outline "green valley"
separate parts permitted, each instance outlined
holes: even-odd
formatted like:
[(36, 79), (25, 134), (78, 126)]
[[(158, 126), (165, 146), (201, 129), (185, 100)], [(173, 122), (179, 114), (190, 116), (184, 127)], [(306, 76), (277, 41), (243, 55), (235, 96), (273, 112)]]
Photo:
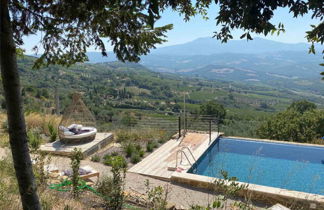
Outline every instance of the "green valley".
[[(85, 102), (100, 123), (100, 129), (105, 130), (114, 128), (122, 123), (122, 119), (127, 115), (152, 117), (156, 120), (168, 118), (176, 119), (184, 109), (184, 95), (186, 95), (186, 109), (188, 114), (197, 114), (202, 103), (213, 100), (223, 105), (227, 112), (225, 123), (221, 129), (228, 135), (248, 136), (252, 137), (256, 135), (255, 131), (258, 126), (276, 112), (283, 110), (294, 100), (306, 99), (315, 103), (320, 107), (324, 106), (324, 101), (315, 96), (306, 94), (302, 96), (303, 92), (296, 93), (287, 89), (272, 88), (267, 85), (251, 85), (244, 83), (208, 80), (201, 78), (194, 78), (168, 73), (160, 73), (154, 72), (139, 64), (129, 63), (112, 62), (93, 64), (77, 64), (67, 68), (59, 66), (50, 66), (36, 70), (32, 69), (34, 58), (29, 56), (25, 56), (18, 61), (23, 87), (22, 91), (26, 112), (42, 112), (51, 113), (55, 111), (55, 91), (59, 97), (61, 114), (70, 101), (70, 94), (76, 91), (83, 93), (83, 98)], [(4, 99), (0, 98), (2, 106), (5, 109)]]

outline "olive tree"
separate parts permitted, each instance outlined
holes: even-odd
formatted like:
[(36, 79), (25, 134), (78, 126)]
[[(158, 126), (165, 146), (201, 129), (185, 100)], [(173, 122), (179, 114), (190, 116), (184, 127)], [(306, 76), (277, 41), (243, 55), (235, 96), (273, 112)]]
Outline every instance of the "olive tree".
[[(163, 1), (151, 0), (95, 0), (56, 0), (52, 1), (44, 0), (0, 0), (0, 59), (1, 73), (7, 110), (9, 131), (9, 137), (22, 203), (24, 209), (40, 209), (28, 148), (25, 122), (23, 112), (20, 84), (16, 58), (17, 52), (24, 43), (22, 37), (38, 33), (42, 34), (39, 45), (35, 46), (35, 51), (41, 46), (44, 52), (36, 61), (34, 67), (52, 64), (71, 65), (77, 62), (83, 62), (87, 60), (86, 51), (88, 47), (94, 46), (101, 51), (103, 55), (107, 55), (105, 44), (103, 38), (107, 38), (112, 46), (117, 58), (122, 61), (139, 61), (140, 56), (148, 53), (151, 48), (165, 41), (165, 34), (173, 25), (167, 25), (159, 27), (154, 27), (154, 23), (159, 19), (164, 10), (169, 8), (178, 13), (182, 14), (186, 21), (196, 14), (206, 15), (207, 10), (211, 4), (218, 4), (220, 9), (216, 17), (216, 25), (220, 25), (221, 29), (215, 33), (215, 37), (225, 42), (233, 38), (230, 32), (234, 29), (239, 28), (245, 31), (241, 38), (253, 39), (249, 33), (266, 34), (284, 31), (283, 23), (276, 25), (271, 22), (275, 10), (279, 8), (288, 8), (294, 17), (301, 16), (307, 13), (311, 13), (313, 17), (323, 21), (324, 11), (324, 2), (320, 0), (307, 0), (303, 1), (285, 0), (268, 1), (264, 0), (197, 0), (193, 3), (189, 0), (167, 0)], [(312, 43), (317, 42), (323, 44), (324, 40), (324, 23), (322, 22), (307, 33), (307, 39)], [(309, 51), (315, 53), (314, 44)]]

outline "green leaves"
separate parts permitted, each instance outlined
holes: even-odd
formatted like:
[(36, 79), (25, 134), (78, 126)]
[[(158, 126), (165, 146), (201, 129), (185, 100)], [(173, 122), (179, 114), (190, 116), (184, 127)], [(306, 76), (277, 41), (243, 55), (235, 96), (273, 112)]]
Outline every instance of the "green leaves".
[(249, 32), (245, 33), (240, 36), (240, 39), (242, 39), (246, 37), (248, 41), (249, 40), (253, 40), (253, 39), (250, 34)]
[(38, 68), (52, 64), (56, 64), (69, 66), (77, 62), (84, 62), (88, 60), (86, 54), (87, 48), (92, 46), (101, 51), (104, 57), (108, 54), (103, 39), (106, 38), (112, 44), (114, 52), (119, 60), (124, 61), (131, 61), (138, 62), (140, 56), (148, 53), (156, 44), (160, 44), (166, 40), (164, 38), (167, 31), (172, 29), (172, 25), (167, 25), (155, 28), (154, 23), (160, 18), (159, 13), (165, 5), (156, 0), (146, 1), (100, 1), (95, 3), (91, 1), (60, 1), (52, 2), (42, 1), (42, 4), (33, 0), (26, 2), (15, 1), (11, 4), (10, 11), (12, 16), (12, 20), (14, 33), (14, 38), (18, 46), (23, 44), (22, 36), (42, 32), (41, 46), (37, 45), (34, 49), (43, 48), (44, 52), (34, 64), (34, 68)]
[(203, 103), (200, 107), (200, 113), (204, 115), (209, 115), (217, 118), (219, 123), (222, 123), (225, 118), (226, 114), (226, 111), (223, 105), (217, 103), (213, 101), (208, 101), (210, 102)]
[[(103, 38), (106, 38), (113, 47), (114, 52), (119, 60), (126, 61), (138, 62), (141, 55), (145, 55), (158, 44), (165, 42), (166, 32), (172, 29), (172, 25), (167, 25), (160, 27), (154, 27), (155, 22), (160, 18), (160, 13), (169, 8), (183, 16), (185, 21), (198, 14), (206, 18), (208, 9), (213, 1), (197, 0), (194, 4), (190, 1), (159, 1), (155, 0), (143, 1), (125, 1), (121, 0), (113, 1), (81, 1), (42, 1), (30, 0), (32, 1), (14, 1), (10, 3), (10, 10), (16, 46), (23, 45), (23, 36), (42, 32), (41, 44), (44, 50), (43, 54), (36, 62), (34, 67), (38, 68), (43, 65), (58, 64), (68, 66), (77, 62), (87, 61), (86, 50), (91, 46), (100, 50), (105, 57), (107, 53)], [(215, 1), (219, 6), (219, 12), (216, 17), (216, 25), (220, 26), (220, 30), (214, 33), (214, 37), (225, 43), (233, 38), (232, 31), (239, 28), (247, 32), (240, 36), (252, 41), (251, 33), (261, 34), (265, 35), (285, 32), (284, 23), (279, 23), (277, 27), (272, 22), (274, 11), (279, 8), (288, 8), (295, 18), (309, 12), (315, 18), (323, 19), (323, 1), (280, 1)], [(316, 26), (312, 25), (312, 30), (307, 32), (307, 40), (312, 43), (324, 43), (324, 21)], [(315, 48), (313, 44), (308, 52), (315, 53)]]
[(275, 139), (280, 140), (288, 141), (305, 142), (311, 142), (317, 138), (324, 135), (324, 131), (320, 129), (324, 126), (324, 112), (321, 110), (317, 110), (315, 104), (305, 101), (299, 101), (291, 104), (291, 106), (285, 111), (279, 113), (262, 125), (259, 128), (257, 132), (261, 138)]

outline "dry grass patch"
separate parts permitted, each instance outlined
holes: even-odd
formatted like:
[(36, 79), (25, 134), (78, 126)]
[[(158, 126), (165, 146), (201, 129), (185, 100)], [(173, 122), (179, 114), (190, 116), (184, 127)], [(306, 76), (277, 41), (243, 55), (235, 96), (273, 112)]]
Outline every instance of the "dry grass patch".
[(56, 115), (43, 114), (37, 113), (30, 113), (25, 116), (26, 124), (28, 129), (37, 129), (42, 133), (47, 134), (45, 135), (50, 135), (48, 127), (49, 124), (52, 124), (54, 128), (58, 128), (59, 124), (61, 120), (61, 117)]

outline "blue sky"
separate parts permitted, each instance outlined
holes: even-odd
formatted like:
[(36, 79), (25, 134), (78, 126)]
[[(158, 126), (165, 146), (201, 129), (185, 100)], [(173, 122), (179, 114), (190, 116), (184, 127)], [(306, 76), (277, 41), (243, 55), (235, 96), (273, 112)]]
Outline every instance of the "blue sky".
[[(173, 45), (188, 42), (201, 37), (213, 37), (213, 32), (220, 28), (216, 27), (216, 23), (215, 18), (218, 12), (218, 7), (214, 5), (209, 9), (208, 14), (209, 20), (203, 20), (201, 16), (194, 17), (188, 22), (183, 21), (183, 17), (180, 17), (178, 13), (172, 12), (171, 10), (167, 10), (162, 14), (162, 18), (158, 21), (156, 25), (158, 26), (172, 23), (174, 26), (173, 30), (168, 32), (167, 37), (168, 41), (158, 47)], [(282, 42), (288, 43), (292, 43), (307, 42), (305, 38), (305, 32), (310, 30), (310, 24), (317, 24), (321, 21), (315, 19), (311, 19), (311, 15), (306, 15), (302, 17), (297, 18), (293, 18), (287, 9), (280, 9), (276, 11), (272, 22), (277, 24), (281, 21), (285, 26), (286, 32), (278, 36), (277, 35), (269, 36), (265, 37), (261, 35), (254, 35), (254, 37), (259, 37)], [(29, 55), (33, 53), (31, 50), (38, 42), (42, 34), (38, 34), (36, 35), (27, 37), (24, 39), (25, 43), (24, 48)], [(242, 32), (241, 30), (233, 31), (234, 39), (238, 39)], [(95, 51), (95, 48), (89, 48), (88, 51)], [(107, 46), (107, 50), (111, 50), (111, 47)]]

